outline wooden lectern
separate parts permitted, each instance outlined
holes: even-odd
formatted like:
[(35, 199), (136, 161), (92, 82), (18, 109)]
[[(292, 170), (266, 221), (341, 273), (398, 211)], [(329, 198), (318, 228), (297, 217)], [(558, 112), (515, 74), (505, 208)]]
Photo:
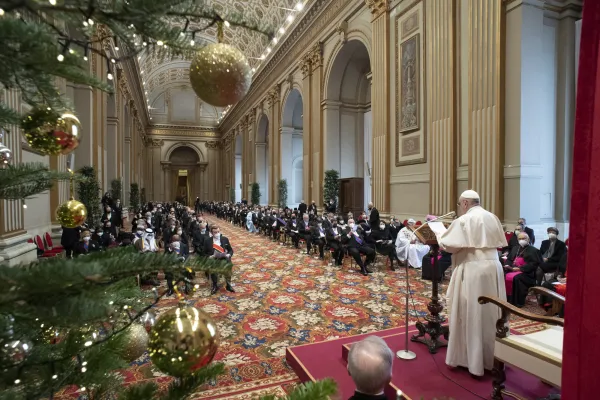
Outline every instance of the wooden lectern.
[[(411, 341), (425, 344), (428, 348), (431, 354), (437, 353), (438, 348), (446, 346), (449, 334), (448, 326), (442, 325), (446, 320), (440, 313), (444, 307), (439, 303), (438, 291), (438, 287), (440, 279), (438, 261), (439, 247), (435, 233), (430, 228), (427, 224), (412, 230), (422, 243), (430, 246), (433, 258), (432, 295), (431, 299), (427, 307), (430, 313), (425, 317), (426, 323), (420, 321), (415, 324), (419, 332), (411, 337)], [(442, 335), (445, 341), (439, 340)], [(450, 224), (444, 223), (446, 227)]]

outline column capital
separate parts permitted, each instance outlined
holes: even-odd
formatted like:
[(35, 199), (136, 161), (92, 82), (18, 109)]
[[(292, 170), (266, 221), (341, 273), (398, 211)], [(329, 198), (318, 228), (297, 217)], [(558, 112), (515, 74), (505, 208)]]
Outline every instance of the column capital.
[(303, 78), (306, 78), (311, 75), (312, 70), (311, 65), (312, 60), (309, 53), (301, 59), (300, 66), (300, 68), (302, 72)]
[(253, 127), (256, 121), (256, 109), (252, 108), (247, 116), (249, 125), (252, 127)]
[(171, 162), (169, 161), (161, 161), (160, 163), (162, 168), (164, 171), (169, 170), (171, 166)]
[(163, 146), (164, 142), (164, 140), (162, 139), (156, 139), (146, 138), (145, 143), (147, 148), (148, 147), (155, 147), (159, 148)]
[(365, 0), (366, 5), (371, 9), (371, 12), (373, 19), (376, 19), (388, 11), (389, 7), (390, 0)]
[(316, 42), (310, 50), (308, 55), (310, 58), (311, 72), (315, 71), (318, 68), (322, 66), (323, 62), (323, 43), (319, 42)]
[(207, 141), (206, 144), (207, 149), (215, 150), (221, 148), (220, 143), (219, 141), (215, 141), (211, 140), (212, 141)]

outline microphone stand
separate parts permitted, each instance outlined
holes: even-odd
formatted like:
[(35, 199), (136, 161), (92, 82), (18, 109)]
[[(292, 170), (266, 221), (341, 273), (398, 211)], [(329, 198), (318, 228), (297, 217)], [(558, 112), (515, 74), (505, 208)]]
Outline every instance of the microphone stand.
[(408, 332), (409, 320), (409, 303), (410, 293), (409, 276), (409, 272), (408, 261), (406, 264), (406, 306), (405, 329), (405, 350), (401, 350), (396, 353), (397, 357), (404, 360), (412, 360), (416, 358), (416, 353), (409, 350), (409, 336)]

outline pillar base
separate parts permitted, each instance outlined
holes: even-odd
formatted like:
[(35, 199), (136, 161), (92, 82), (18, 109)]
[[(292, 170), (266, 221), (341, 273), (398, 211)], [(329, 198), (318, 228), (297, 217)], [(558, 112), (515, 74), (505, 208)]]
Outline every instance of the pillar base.
[(0, 239), (0, 263), (10, 266), (15, 266), (21, 264), (28, 264), (37, 261), (37, 246), (32, 243), (26, 243), (30, 238), (28, 234), (24, 233), (20, 235), (6, 239)]

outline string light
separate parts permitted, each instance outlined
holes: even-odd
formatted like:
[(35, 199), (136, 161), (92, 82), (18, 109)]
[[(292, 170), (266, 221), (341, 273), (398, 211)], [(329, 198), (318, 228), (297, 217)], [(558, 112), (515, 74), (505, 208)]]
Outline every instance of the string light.
[(112, 64), (116, 63), (116, 61), (113, 57), (110, 61), (112, 62), (110, 63), (114, 63)]
[(157, 41), (157, 45), (160, 46), (164, 45), (163, 44), (163, 41), (159, 41), (161, 40)]
[(117, 46), (115, 46), (115, 51), (119, 51), (119, 47)]
[(89, 20), (87, 21), (89, 25), (94, 25), (94, 21), (90, 18), (91, 19), (87, 19)]
[(288, 14), (287, 21), (292, 22), (294, 19), (294, 15), (290, 14), (289, 16)]
[(60, 62), (64, 61), (64, 56), (63, 54), (59, 54), (57, 57), (57, 60)]
[(190, 41), (190, 45), (193, 46), (195, 45), (195, 41), (193, 39)]
[(113, 76), (112, 73), (109, 72), (107, 75), (107, 79), (109, 80), (113, 80)]
[(302, 11), (304, 7), (304, 4), (302, 2), (298, 2), (300, 3), (297, 3), (295, 8), (296, 8), (297, 11)]
[(4, 16), (5, 13), (3, 9), (0, 8), (0, 16)]
[(88, 22), (87, 21), (83, 21), (83, 26), (86, 27), (88, 26)]
[(69, 49), (69, 53), (72, 54), (76, 53), (75, 52), (73, 49)]
[(58, 374), (57, 376), (56, 374), (52, 376), (52, 379), (55, 380), (58, 378)]
[(280, 27), (279, 30), (280, 33), (283, 34), (285, 33), (285, 29), (284, 27)]
[(57, 0), (49, 0), (49, 3), (54, 6), (54, 4), (55, 6), (57, 2), (55, 1)]
[(142, 44), (144, 47), (147, 46), (147, 42), (145, 41), (144, 40)]
[(224, 23), (226, 27), (230, 27), (230, 23), (227, 21), (224, 22)]
[(277, 44), (278, 42), (278, 41), (277, 37), (274, 37), (272, 41), (273, 41), (274, 44)]

